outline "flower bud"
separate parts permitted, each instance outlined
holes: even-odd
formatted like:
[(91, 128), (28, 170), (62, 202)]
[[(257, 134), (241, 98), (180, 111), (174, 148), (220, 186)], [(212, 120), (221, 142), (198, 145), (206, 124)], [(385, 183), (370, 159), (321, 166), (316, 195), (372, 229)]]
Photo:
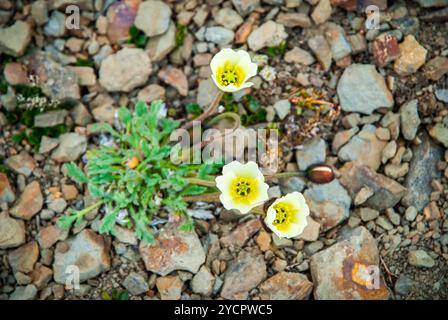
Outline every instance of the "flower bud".
[(127, 162), (127, 166), (131, 169), (135, 169), (139, 164), (139, 160), (138, 158), (134, 156), (134, 157), (128, 159)]
[(330, 166), (326, 165), (316, 165), (312, 167), (307, 171), (307, 175), (308, 179), (314, 183), (320, 184), (327, 183), (331, 182), (335, 177), (333, 169)]

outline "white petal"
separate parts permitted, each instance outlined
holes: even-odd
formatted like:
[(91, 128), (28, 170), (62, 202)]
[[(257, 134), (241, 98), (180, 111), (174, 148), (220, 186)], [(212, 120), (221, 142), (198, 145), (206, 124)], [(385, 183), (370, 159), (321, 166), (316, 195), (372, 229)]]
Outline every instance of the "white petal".
[(211, 68), (213, 73), (216, 73), (217, 68), (223, 64), (227, 61), (235, 61), (235, 56), (238, 60), (238, 57), (235, 51), (229, 48), (225, 48), (221, 50), (211, 59), (210, 66)]

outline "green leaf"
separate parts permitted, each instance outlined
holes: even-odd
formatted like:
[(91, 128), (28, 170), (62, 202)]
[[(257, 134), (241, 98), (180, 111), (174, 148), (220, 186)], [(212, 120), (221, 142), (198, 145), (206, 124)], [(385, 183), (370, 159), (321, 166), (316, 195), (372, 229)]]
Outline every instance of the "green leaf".
[(125, 107), (120, 107), (118, 111), (118, 115), (120, 120), (121, 121), (126, 125), (132, 121), (132, 114), (129, 109), (128, 109)]
[(70, 229), (70, 228), (77, 219), (78, 218), (76, 214), (70, 214), (68, 215), (63, 215), (57, 220), (57, 224), (61, 229), (66, 230)]
[(194, 220), (190, 218), (188, 218), (188, 220), (179, 227), (179, 230), (185, 232), (189, 232), (194, 230)]
[(143, 116), (148, 112), (148, 108), (145, 102), (143, 101), (138, 101), (136, 105), (135, 106), (135, 111), (138, 117), (142, 117)]
[(104, 291), (101, 294), (101, 296), (102, 300), (111, 301), (112, 299), (112, 298), (109, 293), (108, 293)]
[(107, 214), (105, 216), (102, 221), (102, 224), (99, 231), (100, 231), (101, 234), (105, 234), (103, 233), (109, 234), (113, 229), (116, 223), (116, 221), (119, 211), (119, 209), (115, 209), (114, 211)]
[(187, 113), (193, 114), (196, 115), (200, 115), (202, 112), (203, 111), (201, 107), (196, 103), (190, 103), (186, 105), (186, 109)]
[(140, 32), (140, 31), (136, 26), (132, 25), (129, 29), (128, 32), (130, 37), (133, 38), (137, 37)]
[(183, 190), (180, 194), (183, 196), (195, 195), (199, 195), (202, 194), (207, 191), (208, 188), (206, 187), (195, 185), (189, 185), (188, 187)]
[(70, 178), (71, 178), (76, 182), (80, 184), (87, 183), (88, 181), (88, 179), (84, 173), (76, 164), (72, 163), (68, 163), (64, 165), (66, 166), (65, 167)]
[(95, 133), (106, 132), (110, 134), (115, 137), (119, 138), (122, 136), (108, 124), (106, 123), (96, 123), (92, 126), (91, 131), (93, 133)]

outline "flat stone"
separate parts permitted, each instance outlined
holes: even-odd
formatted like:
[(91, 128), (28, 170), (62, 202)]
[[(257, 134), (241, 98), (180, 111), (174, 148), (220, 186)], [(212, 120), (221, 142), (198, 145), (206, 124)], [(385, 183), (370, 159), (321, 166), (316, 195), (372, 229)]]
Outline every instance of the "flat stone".
[(121, 227), (117, 225), (113, 229), (112, 233), (117, 239), (119, 241), (122, 243), (133, 245), (137, 245), (138, 241), (137, 239), (134, 231), (130, 229)]
[(63, 241), (67, 239), (68, 235), (68, 231), (60, 229), (57, 225), (50, 225), (46, 227), (41, 229), (38, 234), (36, 238), (39, 244), (41, 249), (46, 249), (50, 248), (59, 241)]
[(448, 127), (446, 126), (442, 123), (437, 123), (437, 124), (429, 129), (428, 132), (432, 138), (436, 141), (440, 143), (445, 147), (448, 148)]
[(448, 58), (446, 57), (437, 56), (429, 61), (424, 67), (424, 72), (426, 77), (431, 80), (436, 81), (437, 81), (441, 78), (446, 74), (448, 73)]
[(408, 173), (405, 180), (404, 184), (407, 189), (407, 192), (403, 198), (402, 202), (407, 206), (414, 206), (419, 212), (429, 203), (432, 190), (431, 184), (434, 179), (438, 179), (441, 174), (437, 167), (437, 163), (443, 159), (443, 151), (441, 147), (432, 142), (430, 138), (426, 135), (422, 135), (422, 143), (413, 147), (413, 154)]
[(366, 114), (370, 114), (378, 108), (382, 107), (391, 108), (394, 104), (393, 96), (387, 87), (384, 78), (376, 70), (375, 66), (363, 64), (353, 64), (344, 70), (344, 72), (339, 81), (337, 88), (337, 92), (340, 102), (342, 110), (349, 112), (356, 112)]
[(331, 49), (327, 41), (324, 36), (320, 35), (307, 39), (307, 43), (321, 65), (324, 71), (328, 71), (330, 69), (332, 62), (332, 54)]
[(303, 28), (310, 28), (313, 24), (311, 20), (308, 15), (304, 13), (290, 12), (280, 12), (277, 16), (276, 18), (276, 22), (285, 26), (285, 27), (292, 28), (298, 27)]
[(316, 24), (321, 24), (328, 20), (330, 18), (332, 11), (330, 0), (320, 0), (316, 7), (314, 9), (311, 15), (311, 16), (313, 20)]
[(400, 55), (400, 50), (397, 38), (389, 33), (383, 33), (376, 37), (372, 44), (372, 50), (375, 63), (379, 66), (384, 66), (393, 61), (397, 59)]
[(71, 68), (60, 64), (53, 59), (50, 53), (41, 51), (38, 51), (31, 55), (27, 60), (29, 72), (38, 76), (37, 83), (41, 88), (44, 94), (59, 102), (71, 101), (80, 99), (80, 89), (78, 83), (78, 76)]
[(288, 35), (285, 30), (284, 26), (275, 22), (270, 20), (264, 23), (259, 27), (252, 32), (247, 40), (248, 46), (253, 51), (257, 51), (266, 47), (271, 47), (280, 45), (283, 41), (287, 39)]
[(381, 140), (375, 135), (376, 127), (372, 125), (365, 125), (359, 133), (350, 139), (351, 140), (339, 150), (338, 155), (341, 162), (353, 161), (357, 161), (368, 166), (373, 170), (377, 170), (381, 164), (382, 152), (387, 143), (387, 142)]
[(281, 120), (285, 119), (286, 117), (290, 112), (291, 108), (291, 104), (289, 100), (287, 99), (283, 99), (278, 101), (273, 105), (273, 107), (276, 112), (278, 116)]
[(313, 288), (313, 283), (309, 281), (305, 275), (298, 273), (281, 271), (277, 273), (262, 283), (259, 288), (260, 294), (260, 298), (263, 300), (307, 300)]
[(350, 214), (349, 208), (350, 210), (351, 201), (350, 196), (338, 180), (333, 180), (332, 182), (325, 184), (313, 184), (304, 192), (304, 196), (308, 204), (312, 218), (321, 224), (322, 231), (329, 230), (348, 218)]
[(317, 222), (309, 216), (307, 218), (307, 225), (303, 231), (298, 237), (298, 239), (302, 239), (302, 240), (310, 242), (317, 241), (319, 237), (320, 232), (321, 224)]
[(295, 157), (296, 155), (296, 160), (299, 170), (303, 171), (307, 169), (312, 165), (321, 163), (325, 162), (326, 154), (326, 144), (324, 140), (320, 138), (313, 138), (310, 142), (302, 146), (302, 148), (296, 150)]
[(332, 150), (334, 154), (337, 154), (341, 147), (347, 143), (357, 132), (358, 134), (359, 128), (357, 127), (350, 128), (352, 129), (338, 131), (335, 135), (332, 142)]
[(406, 76), (415, 73), (419, 68), (423, 66), (426, 60), (427, 51), (424, 47), (419, 44), (413, 35), (408, 35), (403, 42), (399, 45), (401, 53), (400, 57), (395, 61), (394, 66), (394, 71), (401, 76)]
[(21, 174), (27, 177), (29, 177), (33, 171), (36, 167), (36, 163), (34, 159), (25, 151), (22, 151), (22, 152), (5, 160), (5, 165), (16, 173)]
[(38, 289), (42, 289), (47, 286), (47, 285), (51, 280), (53, 275), (53, 271), (49, 268), (43, 265), (38, 265), (31, 273), (31, 278), (33, 285), (35, 285)]
[(199, 271), (192, 279), (190, 283), (193, 292), (194, 292), (201, 295), (206, 297), (211, 295), (213, 290), (214, 282), (215, 284), (215, 278), (213, 275), (206, 266), (202, 266)]
[(142, 0), (125, 0), (127, 1), (114, 2), (109, 8), (107, 12), (107, 36), (111, 43), (115, 44), (124, 42), (129, 39), (129, 28), (134, 24), (136, 15)]
[(47, 112), (36, 115), (34, 119), (34, 126), (37, 127), (44, 128), (53, 127), (64, 123), (65, 119), (68, 114), (69, 113), (65, 110), (54, 110), (50, 111), (47, 111)]
[(116, 53), (107, 57), (101, 64), (99, 75), (99, 84), (110, 92), (129, 92), (138, 87), (144, 85), (147, 81), (152, 70), (151, 66), (151, 62), (148, 55), (144, 50), (136, 48), (124, 48)]
[(19, 57), (23, 55), (27, 47), (31, 40), (32, 33), (31, 28), (29, 24), (23, 21), (17, 20), (12, 26), (5, 28), (0, 28), (0, 53), (4, 53), (11, 56), (15, 57)]
[(157, 36), (164, 33), (168, 30), (172, 13), (171, 9), (167, 4), (162, 1), (153, 1), (151, 0), (142, 2), (138, 8), (137, 17), (136, 15), (134, 23), (137, 28), (141, 30), (149, 37)]
[(229, 44), (233, 41), (235, 35), (233, 31), (223, 27), (219, 26), (213, 26), (215, 27), (210, 27), (206, 28), (205, 35), (205, 37), (206, 41), (214, 43), (218, 45), (223, 46)]
[(14, 219), (8, 216), (6, 212), (2, 212), (4, 213), (0, 213), (0, 249), (5, 249), (14, 248), (19, 246), (25, 243), (26, 238), (25, 233), (25, 226), (24, 222), (20, 220)]
[(153, 246), (142, 241), (140, 245), (140, 253), (145, 264), (147, 270), (158, 274), (164, 276), (175, 270), (182, 270), (197, 273), (200, 266), (205, 262), (205, 252), (198, 237), (194, 231), (190, 232), (183, 232), (178, 229), (178, 224), (170, 224), (163, 229), (156, 238), (156, 242)]
[(151, 61), (156, 62), (164, 59), (176, 46), (176, 30), (175, 23), (171, 22), (167, 31), (159, 36), (151, 37), (148, 41), (145, 50), (148, 54)]
[(224, 275), (224, 283), (220, 294), (223, 298), (228, 299), (243, 300), (247, 299), (249, 291), (258, 286), (267, 276), (266, 268), (266, 264), (262, 255), (256, 255), (245, 251), (241, 251), (236, 259), (230, 262)]
[(42, 154), (50, 152), (52, 150), (57, 147), (59, 143), (59, 139), (55, 138), (51, 138), (46, 136), (44, 136), (41, 138), (41, 142), (39, 148), (39, 153)]
[(139, 295), (149, 291), (149, 287), (147, 282), (143, 276), (135, 272), (131, 272), (125, 279), (123, 282), (123, 285), (130, 294), (135, 295)]
[(71, 109), (70, 112), (71, 117), (75, 123), (76, 124), (82, 126), (86, 126), (90, 123), (92, 122), (92, 116), (89, 111), (85, 105), (81, 103), (77, 103), (76, 106)]
[(358, 210), (358, 214), (362, 220), (362, 221), (366, 222), (377, 219), (380, 213), (379, 212), (379, 211), (369, 208), (365, 207), (367, 208), (359, 208)]
[(169, 85), (173, 86), (178, 91), (181, 96), (187, 96), (188, 94), (188, 81), (183, 71), (177, 68), (169, 67), (168, 67), (159, 71), (158, 76), (162, 81)]
[(183, 284), (182, 280), (177, 276), (167, 276), (165, 277), (161, 277), (157, 278), (156, 283), (156, 285), (161, 297), (161, 300), (180, 300)]
[(353, 200), (362, 188), (367, 187), (369, 188), (375, 193), (365, 201), (365, 205), (377, 210), (382, 210), (393, 207), (399, 202), (406, 192), (406, 188), (395, 181), (383, 175), (377, 173), (367, 166), (365, 166), (354, 161), (346, 163), (339, 171), (341, 175), (340, 180), (341, 184), (347, 189)]
[(426, 251), (422, 250), (414, 250), (409, 252), (408, 257), (408, 261), (410, 265), (423, 268), (431, 268), (435, 266), (435, 262), (434, 260)]
[(29, 285), (16, 287), (15, 291), (10, 296), (9, 300), (34, 300), (37, 295), (38, 291), (37, 289), (34, 285), (30, 284)]
[(11, 203), (15, 201), (15, 194), (10, 185), (7, 174), (1, 173), (0, 174), (0, 202)]
[(228, 8), (221, 8), (217, 13), (215, 17), (215, 22), (222, 26), (232, 30), (234, 30), (240, 25), (244, 22), (242, 18), (235, 10)]
[(77, 74), (78, 78), (78, 84), (81, 86), (95, 86), (97, 83), (97, 77), (95, 73), (95, 69), (90, 67), (72, 67), (71, 69)]
[(352, 51), (351, 46), (346, 37), (344, 29), (340, 26), (332, 23), (326, 28), (325, 36), (331, 48), (332, 56), (335, 61), (342, 59), (350, 55)]
[(8, 260), (9, 264), (15, 272), (30, 273), (34, 268), (34, 266), (37, 261), (39, 257), (39, 247), (36, 241), (32, 241), (14, 250), (9, 252), (8, 256)]
[(200, 107), (205, 107), (210, 105), (215, 97), (219, 90), (211, 78), (207, 78), (209, 79), (199, 81), (198, 89), (197, 102)]
[(29, 83), (29, 80), (26, 68), (25, 66), (19, 63), (11, 62), (13, 63), (7, 63), (4, 68), (3, 72), (5, 79), (10, 85), (27, 84)]
[(69, 269), (73, 266), (79, 270), (79, 281), (82, 282), (95, 277), (104, 272), (110, 269), (111, 263), (111, 259), (109, 253), (109, 247), (103, 237), (89, 229), (85, 229), (69, 240), (56, 244), (53, 267), (55, 282), (62, 284), (66, 284), (76, 269)]
[(262, 225), (261, 221), (257, 219), (253, 219), (238, 226), (231, 232), (224, 236), (220, 240), (222, 247), (227, 247), (242, 248), (251, 237), (255, 234), (261, 229)]
[(38, 181), (34, 181), (26, 186), (18, 201), (15, 205), (11, 210), (11, 214), (12, 216), (26, 220), (30, 220), (42, 209), (43, 205), (43, 198), (39, 182)]
[(75, 133), (64, 133), (59, 138), (60, 142), (58, 147), (53, 152), (51, 155), (51, 158), (59, 162), (65, 162), (76, 161), (82, 154), (86, 152), (87, 145), (87, 141), (86, 136)]
[[(311, 273), (314, 285), (314, 298), (317, 300), (380, 300), (387, 299), (389, 295), (388, 291), (379, 272), (379, 254), (376, 241), (366, 228), (362, 227), (358, 227), (347, 231), (339, 237), (338, 242), (330, 247), (315, 254), (311, 257), (310, 264)], [(374, 268), (373, 271), (377, 270), (379, 278), (371, 280), (370, 275), (371, 273), (369, 268)]]
[(313, 64), (315, 61), (314, 57), (307, 51), (302, 49), (298, 47), (294, 47), (293, 49), (285, 53), (284, 60), (288, 63), (292, 63), (305, 65), (307, 66)]
[(243, 17), (249, 14), (260, 7), (260, 0), (232, 0), (232, 3), (239, 14), (243, 16)]

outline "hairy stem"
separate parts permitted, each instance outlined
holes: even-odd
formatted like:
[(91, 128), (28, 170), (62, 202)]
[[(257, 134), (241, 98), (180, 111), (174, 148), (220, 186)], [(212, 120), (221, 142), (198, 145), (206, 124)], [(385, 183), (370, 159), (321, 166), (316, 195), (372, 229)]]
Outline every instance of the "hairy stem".
[(218, 107), (221, 100), (223, 96), (223, 91), (219, 90), (210, 105), (201, 115), (194, 119), (184, 124), (181, 128), (187, 130), (193, 127), (193, 122), (196, 121), (203, 121), (207, 118), (215, 113), (216, 113)]
[(194, 196), (187, 196), (183, 197), (183, 200), (187, 202), (215, 202), (219, 203), (220, 202), (219, 195), (220, 197), (220, 193), (218, 192), (214, 193), (208, 193), (200, 195)]
[(187, 181), (191, 184), (192, 184), (209, 187), (215, 187), (216, 185), (215, 181), (206, 180), (198, 178), (194, 178), (195, 177), (191, 178), (186, 178)]

